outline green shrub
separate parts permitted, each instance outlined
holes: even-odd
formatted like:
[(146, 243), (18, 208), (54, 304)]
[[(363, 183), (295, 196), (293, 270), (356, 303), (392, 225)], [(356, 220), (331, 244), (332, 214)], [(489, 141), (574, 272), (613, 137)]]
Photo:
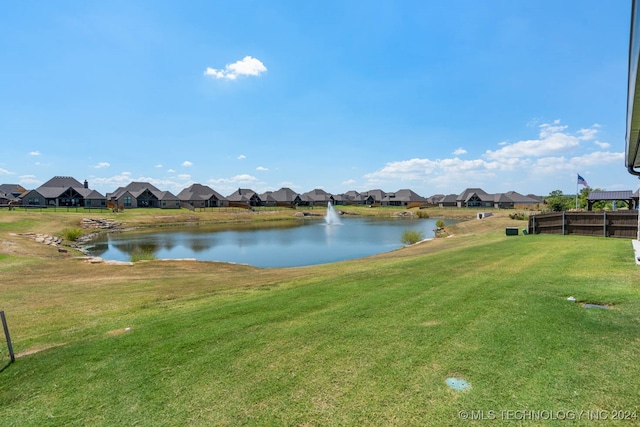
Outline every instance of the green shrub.
[(523, 213), (511, 213), (513, 214), (509, 214), (509, 216), (511, 219), (518, 220), (526, 220), (529, 218)]
[(133, 262), (141, 261), (146, 260), (153, 260), (157, 259), (156, 255), (151, 250), (145, 249), (139, 249), (135, 251), (130, 255), (130, 261)]
[(424, 219), (428, 219), (429, 217), (429, 213), (423, 210), (418, 210), (417, 212), (417, 216), (420, 218)]
[(83, 232), (81, 228), (75, 227), (76, 228), (71, 228), (63, 230), (62, 233), (63, 238), (70, 241), (75, 241), (80, 237), (82, 236)]
[(445, 222), (441, 219), (436, 222), (436, 227), (439, 229), (441, 229), (445, 227)]
[(422, 240), (424, 240), (424, 235), (422, 231), (413, 229), (408, 229), (403, 231), (401, 241), (406, 245), (414, 244)]

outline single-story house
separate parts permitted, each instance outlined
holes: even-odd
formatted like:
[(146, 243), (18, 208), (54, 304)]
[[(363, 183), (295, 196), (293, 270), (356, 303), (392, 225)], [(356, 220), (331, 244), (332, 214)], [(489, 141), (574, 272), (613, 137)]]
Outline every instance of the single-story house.
[(268, 191), (260, 195), (260, 198), (265, 206), (294, 206), (298, 205), (302, 202), (302, 198), (298, 193), (287, 187), (284, 187), (276, 191)]
[(13, 200), (13, 196), (0, 190), (0, 206), (12, 204), (14, 199)]
[(250, 189), (244, 189), (240, 188), (230, 195), (226, 197), (230, 204), (230, 206), (235, 203), (240, 204), (245, 204), (249, 206), (263, 206), (262, 200), (258, 194), (254, 191)]
[(382, 200), (381, 204), (384, 206), (407, 206), (412, 203), (426, 203), (426, 199), (424, 197), (420, 196), (411, 190), (407, 189), (403, 189), (393, 193), (386, 193), (385, 197)]
[(315, 189), (309, 192), (308, 192), (301, 195), (301, 204), (309, 206), (328, 206), (328, 203), (335, 204), (335, 200), (333, 196), (325, 191), (321, 189)]
[(531, 208), (543, 204), (543, 200), (537, 196), (527, 195), (523, 195), (514, 191), (510, 191), (506, 193), (496, 193), (494, 207), (502, 209), (527, 208)]
[(427, 204), (432, 205), (436, 205), (436, 207), (439, 203), (445, 196), (444, 194), (434, 194), (436, 195), (428, 196), (426, 200)]
[(338, 205), (371, 205), (376, 203), (380, 203), (384, 197), (386, 193), (381, 190), (374, 190), (362, 193), (352, 190), (345, 193), (334, 196), (335, 204)]
[(494, 208), (494, 200), (495, 198), (493, 194), (488, 194), (483, 190), (479, 188), (468, 188), (459, 195), (457, 199), (457, 206), (460, 208), (468, 207), (479, 208)]
[(21, 186), (17, 184), (0, 184), (0, 205), (17, 205), (21, 204), (20, 195), (28, 191)]
[(107, 193), (107, 199), (114, 207), (133, 208), (152, 207), (166, 209), (180, 209), (180, 202), (179, 198), (168, 191), (164, 191), (160, 190), (148, 182), (132, 182), (125, 187), (120, 187), (112, 193)]
[(36, 206), (69, 207), (73, 206), (82, 207), (106, 207), (106, 198), (97, 191), (89, 189), (86, 179), (83, 184), (71, 177), (56, 176), (43, 184), (35, 190), (27, 191), (21, 195), (23, 206)]
[(0, 193), (6, 194), (9, 198), (17, 201), (24, 192), (28, 191), (20, 185), (16, 184), (0, 184)]
[(363, 203), (367, 205), (380, 204), (385, 197), (386, 193), (379, 189), (375, 189), (366, 192), (360, 193), (363, 199)]
[(363, 198), (361, 194), (356, 191), (352, 190), (345, 193), (334, 195), (335, 205), (359, 205), (364, 204)]
[(441, 198), (438, 202), (438, 206), (441, 207), (457, 207), (458, 205), (458, 195), (456, 194), (450, 194)]
[(182, 190), (177, 196), (181, 202), (190, 204), (195, 208), (220, 207), (228, 206), (228, 200), (224, 197), (208, 186), (200, 184), (192, 184), (192, 185)]

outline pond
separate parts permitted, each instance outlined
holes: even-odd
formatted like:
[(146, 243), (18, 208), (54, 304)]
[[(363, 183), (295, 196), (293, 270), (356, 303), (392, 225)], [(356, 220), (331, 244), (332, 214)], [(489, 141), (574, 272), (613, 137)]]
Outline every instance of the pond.
[(215, 261), (230, 262), (266, 268), (303, 266), (327, 263), (364, 257), (397, 249), (403, 246), (402, 235), (405, 230), (419, 230), (425, 238), (433, 238), (437, 219), (382, 219), (371, 217), (343, 218), (339, 222), (330, 224), (321, 220), (288, 221), (284, 224), (265, 224), (175, 227), (116, 233), (102, 235), (85, 247), (89, 255), (101, 257), (106, 260), (129, 261), (132, 254), (142, 251), (151, 252), (157, 259), (178, 259), (191, 258), (202, 261)]

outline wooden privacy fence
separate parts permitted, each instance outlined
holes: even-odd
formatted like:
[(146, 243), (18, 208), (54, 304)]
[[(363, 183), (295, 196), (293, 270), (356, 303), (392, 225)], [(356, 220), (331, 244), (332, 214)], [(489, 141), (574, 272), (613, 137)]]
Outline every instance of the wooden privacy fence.
[(529, 217), (528, 230), (529, 234), (561, 234), (565, 235), (572, 234), (590, 236), (597, 236), (627, 238), (636, 238), (638, 234), (638, 211), (634, 210), (625, 210), (627, 211), (601, 212), (558, 212), (533, 215)]

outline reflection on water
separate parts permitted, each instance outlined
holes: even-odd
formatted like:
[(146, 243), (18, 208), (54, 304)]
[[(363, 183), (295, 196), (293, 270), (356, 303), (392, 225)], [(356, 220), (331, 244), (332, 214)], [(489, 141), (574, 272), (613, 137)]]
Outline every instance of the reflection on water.
[(310, 221), (265, 226), (253, 224), (249, 225), (199, 226), (107, 234), (102, 236), (87, 247), (89, 254), (111, 260), (128, 261), (133, 253), (143, 251), (152, 253), (159, 259), (193, 258), (204, 261), (221, 261), (248, 264), (260, 267), (289, 267), (333, 262), (367, 256), (396, 249), (402, 246), (401, 237), (404, 230), (409, 229), (420, 230), (426, 238), (433, 238), (436, 220), (426, 219), (404, 219), (344, 218), (341, 224), (329, 224), (324, 222)]

